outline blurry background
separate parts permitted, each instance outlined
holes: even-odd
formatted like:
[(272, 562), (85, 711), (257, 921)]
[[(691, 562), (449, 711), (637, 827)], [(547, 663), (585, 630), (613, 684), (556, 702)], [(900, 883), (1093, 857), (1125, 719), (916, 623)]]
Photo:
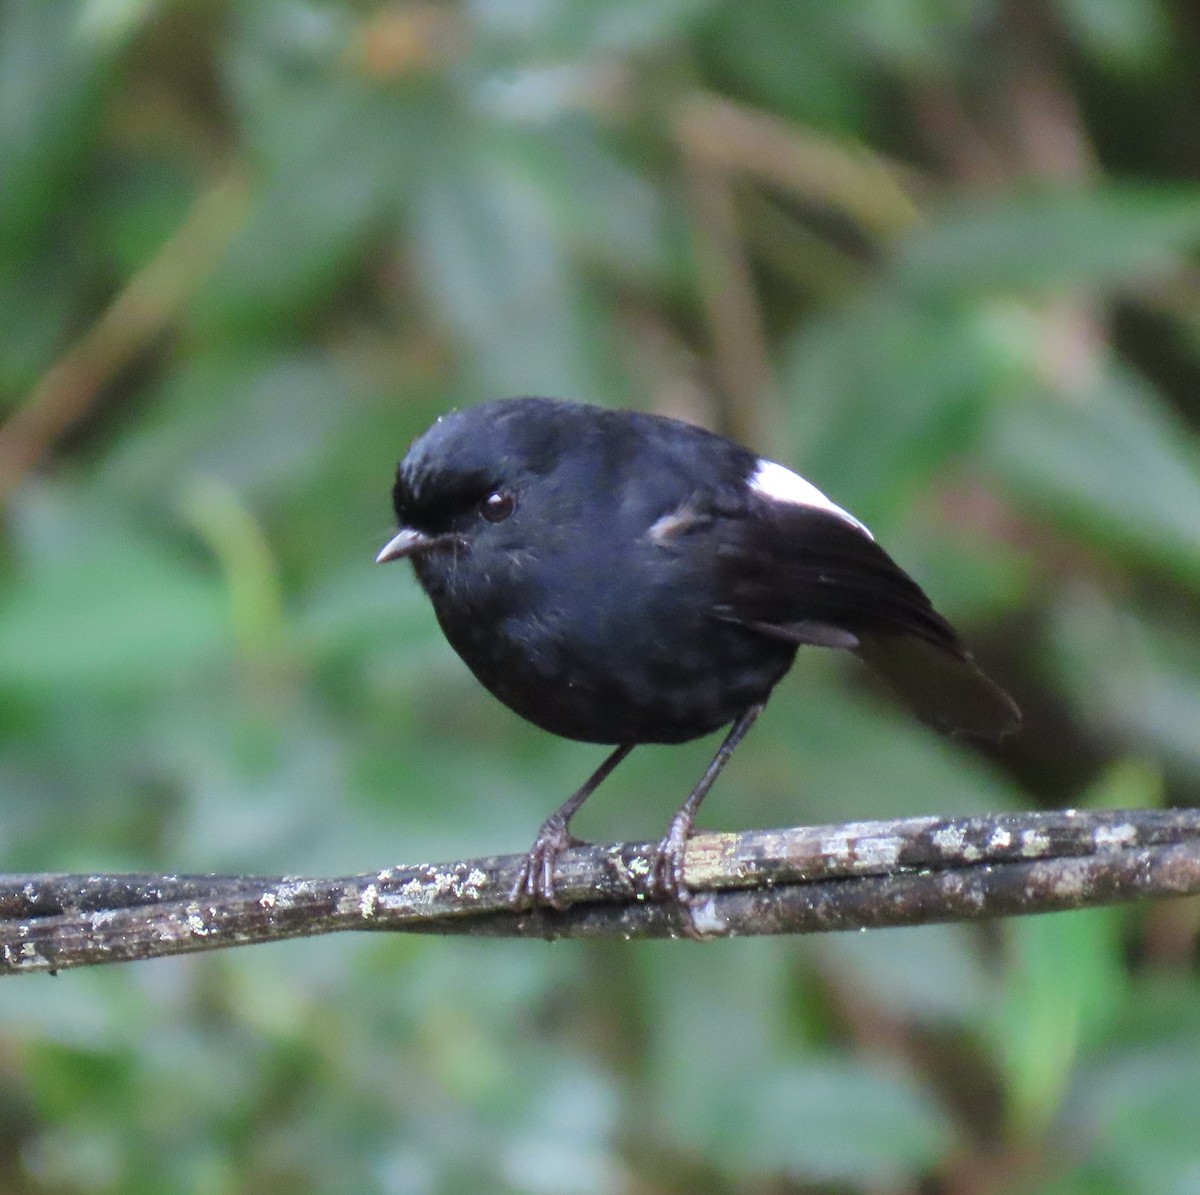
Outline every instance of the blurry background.
[[(332, 873), (526, 848), (540, 820), (593, 769), (602, 753), (530, 729), (481, 690), (445, 644), (408, 570), (370, 563), (393, 526), (388, 494), (395, 460), (440, 410), (508, 393), (558, 394), (686, 416), (794, 465), (873, 526), (1025, 708), (1025, 732), (988, 756), (928, 734), (830, 653), (804, 656), (705, 808), (704, 825), (733, 828), (906, 814), (1195, 801), (1200, 787), (1200, 10), (1189, 0), (478, 0), (468, 3), (322, 3), (293, 0), (2, 0), (0, 16), (0, 868)], [(0, 983), (0, 1192), (730, 1193), (1166, 1193), (1200, 1192), (1200, 982), (1195, 901), (994, 924), (789, 941), (543, 945), (348, 937)], [(712, 752), (712, 742), (637, 752), (588, 807), (578, 829), (602, 839), (655, 837)]]

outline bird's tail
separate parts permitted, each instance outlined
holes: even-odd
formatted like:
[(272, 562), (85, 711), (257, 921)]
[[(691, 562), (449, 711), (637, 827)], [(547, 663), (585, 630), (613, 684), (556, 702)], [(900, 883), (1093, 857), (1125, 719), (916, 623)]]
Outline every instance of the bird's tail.
[(1021, 722), (1020, 711), (1009, 695), (984, 674), (966, 652), (913, 635), (877, 633), (859, 634), (858, 656), (886, 682), (923, 722), (946, 734), (962, 733), (996, 741), (1015, 731)]

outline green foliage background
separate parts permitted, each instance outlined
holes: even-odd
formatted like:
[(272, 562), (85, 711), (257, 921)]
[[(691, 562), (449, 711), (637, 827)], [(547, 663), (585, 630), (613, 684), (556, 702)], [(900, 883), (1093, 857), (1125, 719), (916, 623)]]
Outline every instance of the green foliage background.
[[(788, 678), (704, 814), (726, 828), (902, 814), (1195, 801), (1200, 777), (1200, 271), (1200, 17), (1190, 0), (484, 0), (460, 4), (224, 0), (0, 0), (0, 865), (5, 871), (149, 869), (324, 873), (525, 848), (541, 818), (594, 767), (597, 749), (549, 739), (497, 706), (451, 654), (410, 577), (370, 563), (392, 526), (387, 494), (395, 459), (440, 410), (506, 393), (551, 393), (674, 413), (721, 427), (796, 467), (861, 516), (931, 592), (1026, 709), (1025, 732), (987, 757), (914, 726), (843, 661), (813, 652)], [(543, 945), (348, 937), (0, 984), (0, 1190), (15, 1192), (717, 1193), (872, 1192), (1186, 1195), (1200, 1190), (1200, 989), (1195, 901), (1006, 923), (799, 941)], [(580, 820), (585, 834), (654, 838), (713, 749), (706, 743), (637, 752)]]

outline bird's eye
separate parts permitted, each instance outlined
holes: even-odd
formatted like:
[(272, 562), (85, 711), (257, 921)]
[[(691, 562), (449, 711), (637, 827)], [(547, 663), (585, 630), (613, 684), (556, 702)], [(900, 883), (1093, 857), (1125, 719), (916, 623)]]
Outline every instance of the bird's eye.
[(513, 493), (505, 491), (496, 491), (489, 494), (484, 500), (481, 506), (481, 512), (484, 518), (493, 523), (498, 523), (508, 519), (515, 509), (516, 499)]

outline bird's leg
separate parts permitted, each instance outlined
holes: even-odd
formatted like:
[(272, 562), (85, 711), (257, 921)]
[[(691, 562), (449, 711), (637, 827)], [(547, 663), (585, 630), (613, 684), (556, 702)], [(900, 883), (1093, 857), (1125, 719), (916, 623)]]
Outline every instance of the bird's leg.
[(668, 830), (656, 849), (650, 891), (653, 895), (682, 902), (686, 900), (688, 895), (683, 875), (687, 840), (691, 833), (698, 809), (715, 781), (733, 753), (766, 705), (762, 702), (748, 708), (735, 722), (699, 781), (670, 822)]
[(556, 897), (553, 872), (559, 853), (574, 845), (580, 845), (580, 841), (570, 833), (569, 826), (571, 820), (588, 798), (633, 748), (633, 744), (625, 744), (617, 747), (583, 785), (557, 810), (543, 823), (537, 834), (512, 891), (513, 902), (528, 898), (534, 905), (542, 904), (557, 908), (563, 907)]

